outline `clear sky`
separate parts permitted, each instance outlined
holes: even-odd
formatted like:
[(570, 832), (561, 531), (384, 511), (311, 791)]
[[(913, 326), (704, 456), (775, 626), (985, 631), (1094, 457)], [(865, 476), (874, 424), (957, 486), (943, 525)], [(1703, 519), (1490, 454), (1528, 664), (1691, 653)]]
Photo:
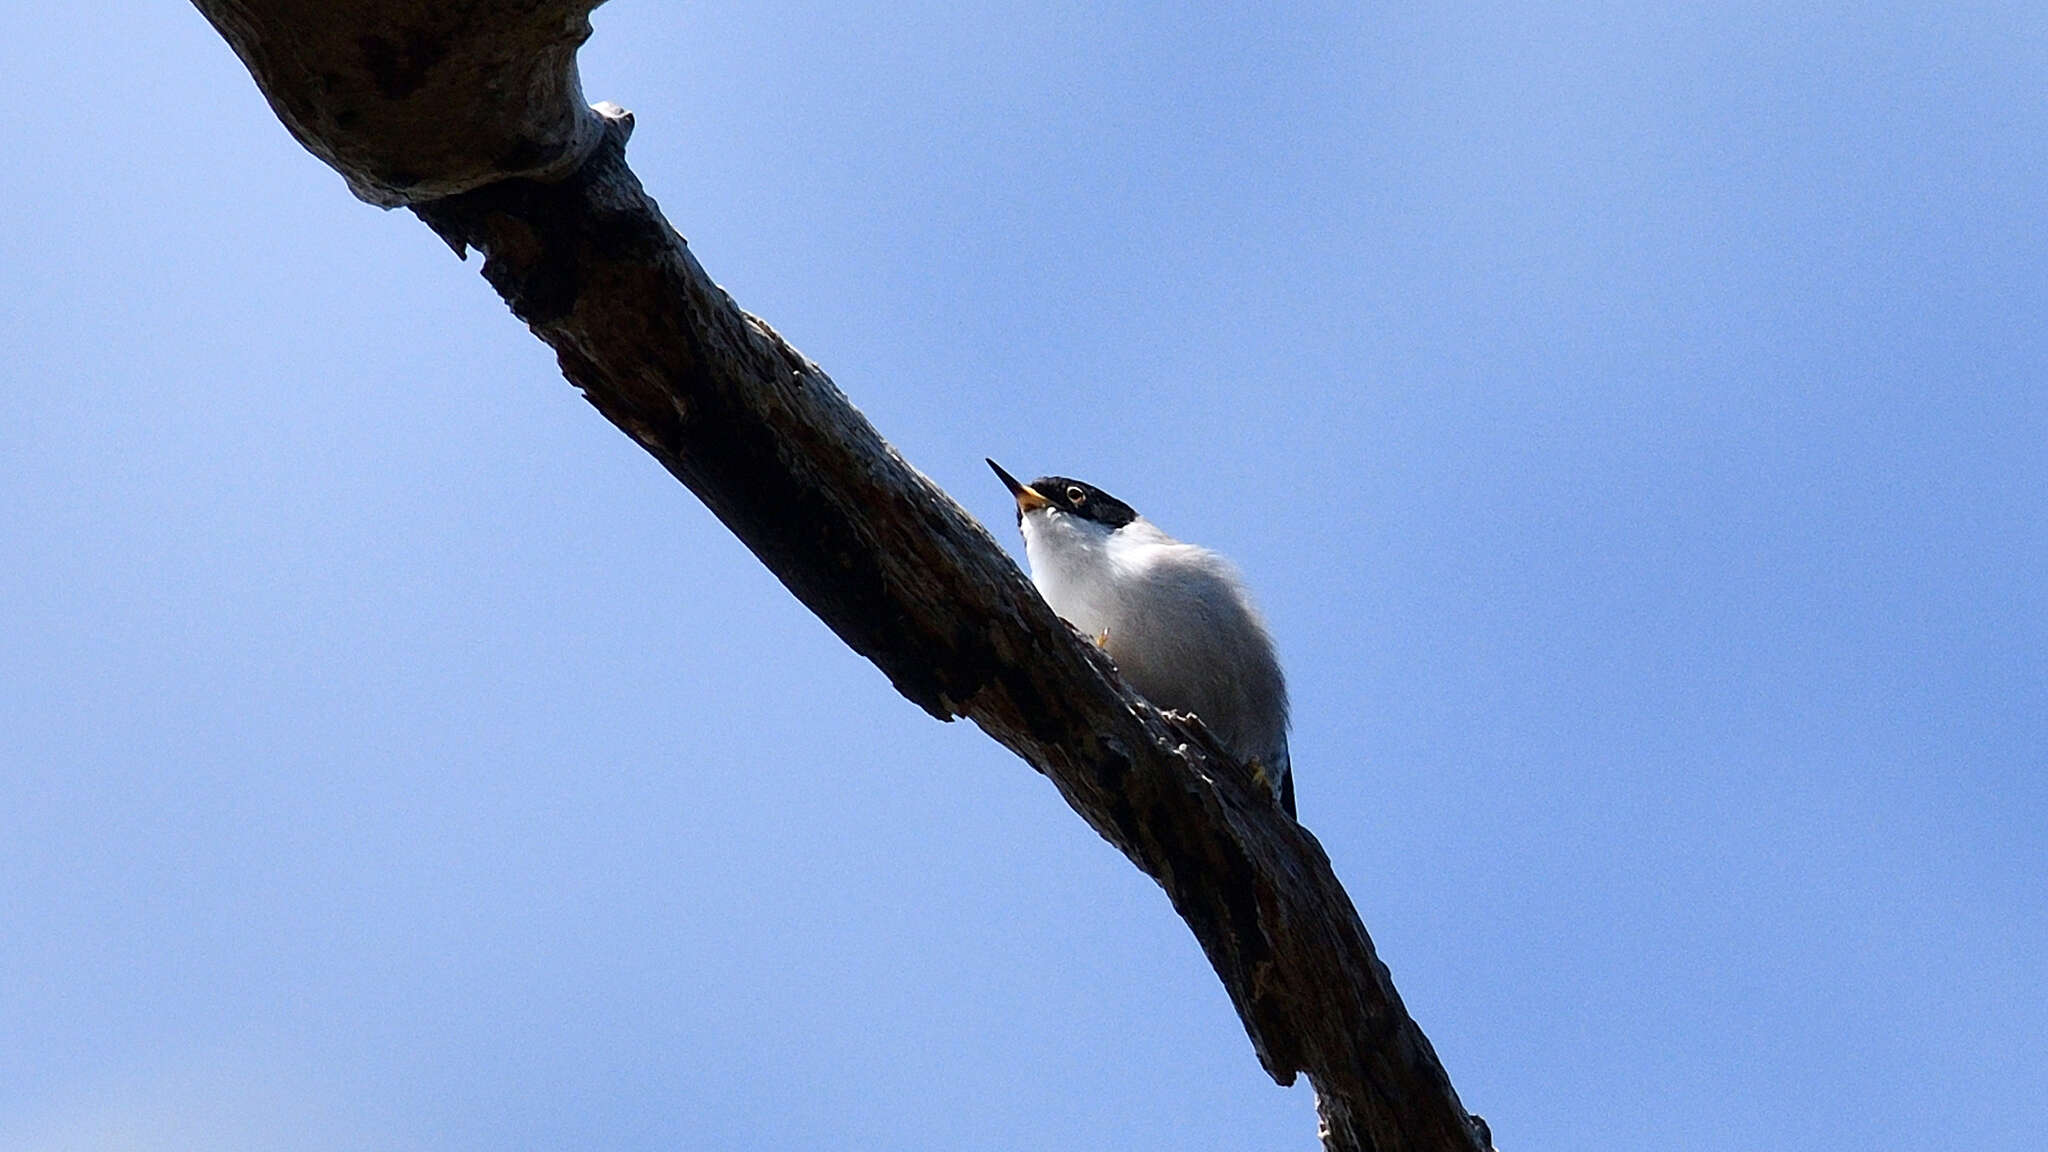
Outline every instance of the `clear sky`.
[[(2031, 1148), (2048, 1116), (2048, 6), (1993, 4), (1524, 5), (859, 3), (616, 0), (584, 54), (586, 93), (637, 112), (632, 163), (713, 275), (822, 365), (905, 454), (1014, 545), (1006, 498), (980, 460), (1083, 477), (1241, 562), (1267, 607), (1294, 684), (1299, 800), (1465, 1099), (1509, 1150)], [(1313, 1145), (1311, 1096), (1265, 1080), (1220, 988), (1160, 892), (1065, 809), (1049, 785), (967, 725), (934, 724), (804, 612), (686, 492), (582, 403), (482, 281), (409, 215), (367, 208), (285, 134), (223, 42), (183, 3), (10, 6), (0, 21), (0, 364), (0, 1150), (1303, 1149)]]

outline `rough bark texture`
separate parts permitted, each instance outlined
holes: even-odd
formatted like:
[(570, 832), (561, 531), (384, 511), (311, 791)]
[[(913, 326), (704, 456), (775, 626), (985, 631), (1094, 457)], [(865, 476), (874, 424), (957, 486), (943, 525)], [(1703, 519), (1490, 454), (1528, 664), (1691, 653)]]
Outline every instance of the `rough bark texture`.
[[(459, 253), (483, 251), (485, 277), (544, 342), (591, 404), (687, 485), (802, 601), (911, 700), (940, 720), (964, 715), (1046, 775), (1081, 816), (1163, 887), (1219, 974), (1267, 1071), (1283, 1085), (1305, 1071), (1316, 1089), (1327, 1149), (1486, 1152), (1486, 1129), (1465, 1113), (1425, 1036), (1409, 1017), (1320, 844), (1191, 721), (1155, 710), (1124, 687), (1104, 655), (1060, 621), (981, 525), (895, 453), (820, 370), (711, 282), (624, 162), (631, 117), (606, 108), (593, 148), (556, 105), (574, 86), (574, 66), (545, 35), (535, 48), (555, 71), (529, 89), (545, 98), (507, 103), (502, 88), (465, 97), (461, 83), (444, 86), (430, 99), (373, 82), (389, 60), (362, 45), (404, 41), (409, 20), (444, 9), (423, 0), (359, 4), (196, 0), (230, 39), (292, 131), (377, 203), (405, 202)], [(502, 140), (554, 125), (533, 154), (582, 160), (552, 182), (512, 178), (479, 183), (474, 157), (455, 156), (446, 170), (412, 168), (454, 124), (475, 124), (505, 107), (510, 118), (486, 135)], [(508, 0), (497, 25), (481, 3), (454, 6), (491, 53), (509, 42), (498, 27), (553, 27), (582, 4), (552, 10)], [(344, 24), (356, 45), (307, 70), (298, 46)], [(346, 102), (377, 92), (385, 105), (368, 113)], [(434, 50), (449, 59), (476, 55), (453, 41)], [(502, 75), (546, 73), (513, 62)], [(461, 185), (460, 195), (422, 195)]]
[(591, 32), (587, 15), (601, 0), (205, 0), (196, 4), (249, 68), (277, 115), (299, 142), (342, 174), (357, 197), (392, 208), (473, 189), (508, 177), (555, 179), (572, 172), (598, 143), (604, 128), (582, 98), (575, 53)]

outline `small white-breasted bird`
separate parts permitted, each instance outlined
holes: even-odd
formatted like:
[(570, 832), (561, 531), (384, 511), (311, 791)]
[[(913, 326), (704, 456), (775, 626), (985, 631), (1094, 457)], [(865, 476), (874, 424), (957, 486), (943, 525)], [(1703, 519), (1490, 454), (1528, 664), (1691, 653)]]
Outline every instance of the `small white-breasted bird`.
[(987, 462), (1014, 496), (1033, 581), (1052, 610), (1103, 647), (1132, 688), (1160, 709), (1193, 713), (1225, 749), (1254, 768), (1290, 816), (1296, 814), (1287, 737), (1289, 714), (1285, 683), (1269, 633), (1234, 565), (1213, 551), (1172, 538), (1120, 500), (1091, 485), (1065, 477), (1045, 476), (1023, 485), (991, 460)]

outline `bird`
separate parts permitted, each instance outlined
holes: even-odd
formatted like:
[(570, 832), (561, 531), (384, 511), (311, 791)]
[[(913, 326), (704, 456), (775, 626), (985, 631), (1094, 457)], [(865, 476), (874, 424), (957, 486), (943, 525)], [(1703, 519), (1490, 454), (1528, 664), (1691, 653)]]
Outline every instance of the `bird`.
[(1288, 747), (1289, 706), (1285, 680), (1271, 635), (1236, 566), (1215, 551), (1171, 537), (1123, 501), (1090, 484), (1064, 476), (1043, 476), (1023, 485), (991, 459), (986, 461), (1013, 496), (1034, 585), (1054, 612), (1104, 649), (1133, 689), (1163, 711), (1193, 713), (1228, 753), (1250, 766), (1290, 818), (1297, 814)]

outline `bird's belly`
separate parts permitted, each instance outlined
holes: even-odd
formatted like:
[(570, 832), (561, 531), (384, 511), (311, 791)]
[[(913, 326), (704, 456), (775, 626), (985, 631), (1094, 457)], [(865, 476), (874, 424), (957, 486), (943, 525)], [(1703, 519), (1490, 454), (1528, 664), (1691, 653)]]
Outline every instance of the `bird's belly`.
[[(1113, 618), (1106, 624), (1106, 649), (1128, 684), (1148, 701), (1161, 709), (1194, 713), (1225, 748), (1242, 759), (1271, 763), (1285, 754), (1284, 701), (1262, 697), (1257, 686), (1281, 683), (1268, 648), (1253, 641), (1255, 625), (1248, 621), (1218, 622), (1196, 597), (1159, 595), (1118, 604), (1125, 613), (1144, 616), (1145, 627), (1119, 627)], [(1240, 637), (1243, 643), (1227, 643), (1225, 636)]]
[[(1127, 682), (1157, 708), (1169, 710), (1216, 713), (1216, 703), (1201, 690), (1200, 670), (1214, 666), (1209, 654), (1189, 650), (1191, 646), (1128, 627), (1120, 629), (1113, 624), (1103, 629), (1106, 650)], [(1212, 722), (1224, 717), (1210, 716)]]

